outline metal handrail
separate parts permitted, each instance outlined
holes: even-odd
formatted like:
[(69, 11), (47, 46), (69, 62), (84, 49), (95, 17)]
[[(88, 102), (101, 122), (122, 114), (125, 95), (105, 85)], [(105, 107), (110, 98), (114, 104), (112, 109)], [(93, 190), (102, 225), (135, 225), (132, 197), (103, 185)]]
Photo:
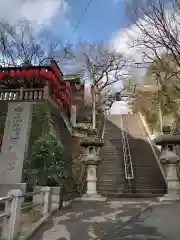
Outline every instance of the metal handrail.
[[(4, 218), (7, 218), (11, 216), (11, 212), (5, 212), (1, 214), (0, 215), (0, 221), (4, 220)], [(4, 197), (0, 198), (0, 203), (5, 203), (7, 201), (12, 201), (13, 200), (13, 196), (9, 196), (11, 197)]]
[(121, 121), (122, 137), (123, 152), (124, 158), (124, 164), (125, 172), (125, 176), (127, 180), (133, 180), (134, 178), (134, 174), (132, 162), (131, 156), (131, 152), (130, 150), (128, 136), (127, 132), (128, 132), (127, 120), (127, 116), (125, 115), (121, 115)]
[(9, 197), (4, 197), (0, 198), (0, 203), (3, 203), (7, 201), (11, 201), (13, 198), (13, 196)]
[(0, 214), (0, 221), (4, 220), (3, 219), (11, 216), (11, 212), (6, 213)]
[[(104, 139), (105, 129), (106, 125), (107, 115), (105, 114), (103, 115), (102, 128), (101, 128), (99, 133), (99, 137), (102, 141)], [(100, 151), (101, 148), (98, 148), (97, 152), (99, 155)]]
[(32, 192), (28, 192), (18, 197), (21, 197), (19, 198), (31, 197), (41, 193), (41, 191), (36, 191)]

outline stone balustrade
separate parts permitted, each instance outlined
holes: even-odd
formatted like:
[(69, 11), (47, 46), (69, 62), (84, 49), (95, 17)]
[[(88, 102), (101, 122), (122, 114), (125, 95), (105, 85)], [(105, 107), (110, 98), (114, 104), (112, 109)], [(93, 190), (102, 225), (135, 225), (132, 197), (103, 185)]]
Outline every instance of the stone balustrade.
[[(41, 223), (46, 220), (49, 215), (60, 208), (60, 203), (62, 206), (62, 202), (60, 196), (60, 188), (53, 188), (45, 186), (43, 187), (35, 187), (33, 192), (23, 194), (23, 192), (19, 189), (10, 190), (7, 195), (6, 197), (1, 197), (0, 200), (0, 204), (1, 204), (5, 203), (5, 207), (4, 212), (0, 214), (0, 221), (2, 222), (1, 231), (1, 235), (2, 239), (6, 240), (10, 240), (19, 239), (21, 230), (21, 211), (25, 208), (23, 207), (24, 199), (28, 197), (33, 197), (32, 206), (39, 206), (41, 215), (42, 216), (39, 220)], [(26, 236), (30, 236), (31, 232), (28, 232)]]

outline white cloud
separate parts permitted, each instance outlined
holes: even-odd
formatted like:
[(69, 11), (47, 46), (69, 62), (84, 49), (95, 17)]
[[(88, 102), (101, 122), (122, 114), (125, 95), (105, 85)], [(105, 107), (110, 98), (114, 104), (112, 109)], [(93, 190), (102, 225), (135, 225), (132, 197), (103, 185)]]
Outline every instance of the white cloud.
[[(141, 32), (138, 27), (134, 24), (133, 24), (128, 27), (129, 28), (124, 28), (119, 31), (120, 32), (115, 33), (111, 41), (111, 44), (112, 48), (119, 52), (123, 55), (125, 59), (130, 60), (137, 62), (141, 62), (141, 61), (143, 58), (143, 52), (141, 48), (139, 47), (133, 47), (133, 42), (137, 40), (141, 34)], [(133, 67), (127, 67), (124, 69), (125, 73), (131, 73), (136, 76), (137, 75), (142, 74), (142, 69), (140, 72), (135, 66)], [(132, 65), (134, 64), (130, 62), (128, 65)]]
[(136, 25), (137, 24), (133, 24), (126, 28), (122, 29), (117, 33), (116, 33), (114, 38), (113, 38), (111, 43), (113, 48), (118, 52), (122, 53), (123, 54), (125, 58), (132, 60), (139, 61), (141, 61), (143, 55), (142, 53), (145, 49), (141, 47), (135, 47), (133, 46), (135, 41), (137, 41), (137, 40), (142, 34), (140, 30)]
[[(111, 44), (113, 48), (114, 49), (118, 52), (122, 53), (125, 57), (129, 59), (134, 60), (137, 62), (141, 62), (142, 59), (144, 59), (144, 52), (146, 52), (146, 56), (147, 55), (151, 57), (155, 57), (154, 51), (150, 49), (154, 45), (158, 54), (162, 54), (163, 52), (167, 51), (162, 42), (162, 45), (157, 45), (157, 41), (149, 37), (145, 34), (140, 29), (136, 24), (133, 24), (128, 27), (120, 30), (119, 32), (115, 33), (115, 35), (112, 39)], [(157, 29), (156, 24), (155, 26), (154, 21), (147, 17), (143, 17), (145, 18), (137, 20), (138, 25), (142, 26), (147, 30), (149, 34), (154, 36), (154, 39), (162, 39), (162, 35), (166, 42), (170, 42), (170, 38), (169, 40), (164, 32), (163, 27), (159, 27), (159, 29)], [(180, 26), (179, 24), (180, 20), (179, 11), (178, 13), (174, 12), (167, 4), (167, 6), (166, 10), (164, 10), (168, 32), (171, 32), (174, 37), (176, 33), (179, 34), (178, 28), (179, 30)], [(144, 39), (146, 42), (146, 46), (143, 45)], [(158, 25), (161, 26), (161, 22), (158, 22)], [(135, 44), (138, 43), (138, 46)], [(179, 37), (180, 39), (180, 35), (178, 35)]]
[(66, 0), (9, 0), (3, 1), (5, 0), (0, 0), (0, 18), (7, 21), (11, 23), (14, 23), (19, 20), (26, 19), (30, 21), (33, 25), (34, 26), (39, 28), (41, 26), (50, 24), (53, 18), (58, 14), (64, 18), (65, 21), (67, 14), (69, 10), (69, 6)]
[[(154, 51), (150, 49), (153, 45), (149, 43), (152, 43), (156, 47), (156, 51), (160, 56), (163, 52), (167, 52), (163, 44), (158, 46), (156, 41), (152, 42), (153, 40), (144, 35), (136, 24), (133, 24), (128, 27), (120, 30), (119, 32), (115, 33), (114, 37), (112, 38), (111, 43), (112, 48), (116, 50), (118, 52), (122, 53), (125, 58), (129, 60), (131, 60), (137, 63), (143, 62), (152, 62), (152, 58), (156, 57)], [(146, 18), (143, 19), (137, 20), (140, 25), (145, 27), (148, 31), (150, 33), (154, 36), (154, 39), (162, 38), (164, 35), (164, 39), (171, 44), (170, 40), (164, 34), (163, 30), (159, 30), (159, 31), (155, 28), (154, 24), (151, 24), (151, 20)], [(171, 31), (173, 35), (177, 32), (177, 28), (178, 30), (180, 26), (179, 24), (179, 20), (180, 18), (178, 14), (173, 15), (174, 13), (170, 10), (172, 9), (167, 9), (165, 12), (167, 25), (168, 27), (168, 31)], [(136, 65), (132, 64), (134, 68), (131, 68), (131, 72), (135, 75), (139, 77), (139, 73), (143, 76), (146, 71), (146, 66), (147, 68), (148, 64), (143, 64), (145, 68), (137, 69)], [(137, 46), (135, 43), (139, 42), (143, 43), (143, 39), (145, 39), (148, 46), (148, 43), (150, 48), (146, 46), (141, 45)], [(144, 53), (150, 57), (151, 58), (147, 58)], [(177, 21), (173, 21), (173, 20), (175, 16), (176, 20)]]

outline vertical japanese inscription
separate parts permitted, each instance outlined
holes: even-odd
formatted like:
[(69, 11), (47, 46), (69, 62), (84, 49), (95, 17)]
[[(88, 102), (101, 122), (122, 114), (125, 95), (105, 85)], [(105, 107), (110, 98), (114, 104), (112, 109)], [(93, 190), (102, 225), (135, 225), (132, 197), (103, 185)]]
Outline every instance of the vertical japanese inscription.
[(21, 125), (22, 121), (21, 116), (22, 109), (19, 105), (17, 108), (13, 109), (14, 115), (12, 119), (9, 139), (10, 144), (9, 145), (10, 158), (7, 163), (8, 165), (8, 170), (10, 171), (14, 169), (16, 161), (18, 160), (16, 152), (17, 150), (17, 144), (20, 137)]

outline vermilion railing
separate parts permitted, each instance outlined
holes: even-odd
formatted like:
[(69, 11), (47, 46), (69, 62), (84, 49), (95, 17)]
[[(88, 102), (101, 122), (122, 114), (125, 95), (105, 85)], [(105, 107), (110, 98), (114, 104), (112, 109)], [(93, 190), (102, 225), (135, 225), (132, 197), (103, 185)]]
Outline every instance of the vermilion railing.
[(14, 67), (0, 68), (0, 79), (6, 87), (6, 90), (1, 91), (1, 100), (21, 100), (18, 98), (21, 98), (20, 93), (22, 94), (20, 89), (25, 86), (23, 93), (23, 100), (39, 100), (43, 99), (43, 88), (47, 85), (50, 92), (57, 104), (64, 108), (67, 115), (70, 116), (72, 102), (72, 98), (71, 83), (63, 81), (63, 74), (58, 66), (55, 61), (52, 61), (50, 66), (34, 66), (18, 67)]

